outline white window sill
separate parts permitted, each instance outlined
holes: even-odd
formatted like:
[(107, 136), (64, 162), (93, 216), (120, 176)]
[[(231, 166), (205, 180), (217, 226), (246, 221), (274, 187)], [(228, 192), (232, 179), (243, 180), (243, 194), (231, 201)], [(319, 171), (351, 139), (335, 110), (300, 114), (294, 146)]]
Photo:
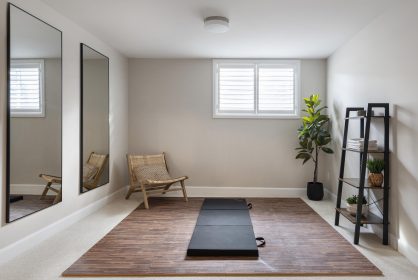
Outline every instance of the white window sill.
[(288, 119), (289, 120), (293, 120), (300, 119), (300, 116), (296, 115), (273, 115), (265, 114), (261, 115), (247, 114), (249, 115), (241, 114), (236, 114), (216, 113), (218, 114), (213, 114), (213, 119), (280, 119), (284, 120)]

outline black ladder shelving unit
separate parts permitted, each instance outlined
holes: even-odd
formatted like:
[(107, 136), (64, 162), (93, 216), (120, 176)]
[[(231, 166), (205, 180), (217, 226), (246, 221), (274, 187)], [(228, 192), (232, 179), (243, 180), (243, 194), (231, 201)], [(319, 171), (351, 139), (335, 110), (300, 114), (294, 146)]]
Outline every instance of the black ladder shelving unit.
[[(359, 243), (360, 231), (361, 226), (368, 224), (383, 224), (383, 244), (388, 246), (389, 206), (389, 152), (389, 122), (390, 118), (389, 111), (389, 103), (368, 103), (366, 116), (351, 116), (350, 113), (365, 109), (361, 107), (352, 107), (346, 108), (345, 122), (342, 151), (337, 198), (335, 220), (335, 225), (338, 226), (340, 215), (342, 215), (355, 225), (354, 245)], [(384, 171), (384, 182), (383, 187), (368, 187), (366, 178), (367, 160), (369, 154), (383, 154), (385, 164)], [(379, 190), (383, 191), (383, 205), (382, 218), (370, 212), (367, 217), (361, 216), (364, 191), (368, 189)], [(368, 147), (369, 141), (371, 121), (376, 119), (383, 119), (384, 125), (384, 145), (382, 149), (375, 151), (369, 151)], [(346, 209), (341, 207), (342, 191), (344, 185), (350, 186), (358, 189), (358, 200), (356, 216), (352, 216)], [(351, 120), (360, 120), (360, 137), (364, 139), (364, 150), (347, 149), (348, 127)], [(345, 178), (344, 173), (346, 154), (348, 152), (360, 153), (360, 178)], [(384, 115), (373, 116), (373, 109), (384, 109)], [(377, 200), (372, 204), (377, 204)]]

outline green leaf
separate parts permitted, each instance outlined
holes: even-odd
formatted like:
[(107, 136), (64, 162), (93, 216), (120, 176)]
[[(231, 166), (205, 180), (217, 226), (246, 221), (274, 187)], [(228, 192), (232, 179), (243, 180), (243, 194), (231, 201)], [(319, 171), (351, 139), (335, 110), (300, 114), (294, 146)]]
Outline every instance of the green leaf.
[(322, 147), (321, 150), (323, 150), (325, 153), (330, 154), (334, 153), (333, 150), (327, 147)]
[(302, 164), (304, 165), (308, 160), (309, 162), (310, 158), (306, 158), (306, 160), (305, 158)]

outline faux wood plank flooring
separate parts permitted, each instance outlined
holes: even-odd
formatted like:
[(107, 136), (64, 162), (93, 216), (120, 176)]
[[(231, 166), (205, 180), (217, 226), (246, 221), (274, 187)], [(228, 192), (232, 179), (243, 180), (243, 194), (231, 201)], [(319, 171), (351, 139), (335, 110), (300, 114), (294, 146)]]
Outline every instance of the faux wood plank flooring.
[(261, 256), (257, 259), (251, 258), (220, 258), (186, 257), (186, 252), (203, 199), (193, 197), (186, 203), (180, 198), (150, 198), (150, 210), (144, 210), (142, 204), (62, 274), (64, 276), (225, 276), (309, 276), (322, 275), (327, 276), (382, 275), (381, 271), (340, 235), (302, 200), (297, 198), (247, 199), (254, 207), (250, 211), (256, 236), (263, 236), (266, 240), (266, 247), (258, 249)]

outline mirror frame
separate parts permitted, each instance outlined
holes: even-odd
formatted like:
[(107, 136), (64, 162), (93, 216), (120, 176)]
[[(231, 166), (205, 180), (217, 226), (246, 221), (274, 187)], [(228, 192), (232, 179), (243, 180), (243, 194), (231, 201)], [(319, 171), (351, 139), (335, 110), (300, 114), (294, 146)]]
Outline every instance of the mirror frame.
[[(63, 40), (62, 31), (43, 20), (35, 16), (21, 8), (11, 3), (7, 3), (7, 23), (6, 27), (7, 31), (7, 47), (6, 58), (7, 68), (6, 91), (6, 107), (7, 105), (6, 116), (6, 171), (6, 212), (5, 210), (6, 218), (6, 223), (10, 223), (21, 219), (29, 216), (33, 214), (51, 207), (56, 205), (63, 201), (63, 195), (61, 201), (61, 202), (54, 204), (42, 209), (37, 210), (26, 215), (11, 221), (10, 218), (10, 202), (9, 198), (10, 194), (10, 173), (11, 169), (10, 162), (10, 152), (11, 145), (10, 136), (10, 121), (11, 115), (9, 103), (10, 103), (10, 78), (11, 56), (11, 34), (11, 7), (13, 7), (36, 19), (54, 29), (60, 33), (60, 47), (61, 55), (60, 59), (61, 65), (61, 83), (60, 88), (61, 100), (60, 104), (61, 122), (61, 131), (60, 129), (61, 137), (61, 177), (63, 174), (63, 161), (62, 157), (63, 153), (62, 139), (63, 133), (63, 74)], [(62, 183), (61, 186), (62, 189)]]
[[(110, 122), (110, 61), (109, 57), (98, 51), (86, 44), (80, 42), (80, 133), (79, 164), (79, 195), (84, 194), (97, 189), (105, 185), (110, 183)], [(108, 94), (107, 92), (108, 102), (107, 110), (108, 122), (108, 126), (109, 128), (107, 137), (108, 139), (108, 150), (109, 148), (108, 154), (107, 163), (109, 167), (108, 181), (101, 185), (99, 185), (95, 188), (91, 190), (83, 191), (83, 169), (84, 163), (83, 154), (84, 150), (83, 145), (83, 140), (84, 132), (83, 134), (84, 124), (83, 125), (84, 118), (83, 114), (84, 102), (83, 97), (84, 93), (83, 86), (84, 81), (83, 74), (84, 74), (83, 67), (83, 58), (84, 60), (83, 51), (83, 47), (86, 47), (92, 50), (106, 58), (107, 62), (107, 75), (108, 77), (107, 82)]]

